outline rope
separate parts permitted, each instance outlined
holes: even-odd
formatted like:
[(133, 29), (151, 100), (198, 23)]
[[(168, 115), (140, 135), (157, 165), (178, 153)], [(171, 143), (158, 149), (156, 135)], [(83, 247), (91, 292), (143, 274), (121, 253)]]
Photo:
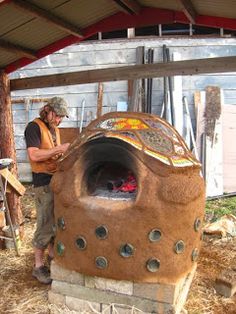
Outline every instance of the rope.
[[(130, 309), (130, 314), (144, 313), (143, 311), (139, 309), (134, 306), (132, 306), (124, 304), (112, 303), (108, 304), (105, 308), (98, 312), (92, 305), (88, 300), (87, 303), (90, 308), (93, 312), (93, 313), (100, 314), (108, 314), (112, 313), (115, 314), (119, 314), (119, 310), (115, 307), (125, 307), (127, 310)], [(86, 314), (86, 311), (83, 311), (82, 314)]]

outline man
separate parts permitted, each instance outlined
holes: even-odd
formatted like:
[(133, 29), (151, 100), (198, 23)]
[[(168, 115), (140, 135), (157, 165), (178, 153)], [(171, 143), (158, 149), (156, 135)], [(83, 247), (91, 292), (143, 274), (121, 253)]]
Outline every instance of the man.
[(40, 111), (40, 116), (28, 124), (25, 130), (25, 136), (27, 151), (31, 166), (33, 178), (33, 183), (35, 191), (35, 198), (37, 213), (37, 225), (33, 240), (32, 242), (34, 247), (35, 263), (32, 274), (40, 282), (46, 284), (51, 284), (50, 271), (44, 263), (44, 254), (47, 248), (48, 254), (47, 259), (49, 263), (52, 259), (54, 254), (53, 247), (53, 243), (55, 234), (54, 221), (54, 209), (53, 194), (51, 191), (49, 184), (53, 174), (56, 170), (58, 160), (67, 149), (70, 143), (60, 144), (60, 136), (58, 126), (64, 117), (68, 117), (68, 113), (67, 104), (63, 98), (57, 97), (52, 97)]

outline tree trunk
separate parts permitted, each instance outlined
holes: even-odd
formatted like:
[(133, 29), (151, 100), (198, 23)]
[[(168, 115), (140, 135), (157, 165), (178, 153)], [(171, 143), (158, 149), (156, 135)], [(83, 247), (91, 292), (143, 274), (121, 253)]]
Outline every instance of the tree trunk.
[[(0, 131), (0, 158), (11, 158), (14, 163), (13, 167), (11, 171), (16, 178), (17, 176), (17, 172), (16, 155), (14, 139), (13, 120), (11, 104), (10, 95), (10, 83), (7, 74), (4, 73), (4, 71), (0, 71)], [(20, 199), (16, 192), (12, 191), (7, 197), (8, 203), (13, 224), (19, 226), (22, 224), (23, 218), (22, 212), (21, 210)], [(23, 233), (23, 230), (20, 231)]]

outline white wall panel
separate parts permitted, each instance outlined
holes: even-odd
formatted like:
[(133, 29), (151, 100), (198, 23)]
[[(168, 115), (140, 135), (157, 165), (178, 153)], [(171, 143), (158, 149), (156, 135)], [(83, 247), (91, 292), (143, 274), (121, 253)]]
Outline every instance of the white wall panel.
[[(85, 42), (65, 48), (45, 58), (39, 60), (11, 74), (10, 78), (30, 77), (35, 76), (88, 70), (93, 69), (131, 65), (135, 63), (136, 55), (136, 47), (141, 46), (145, 46), (145, 60), (147, 60), (147, 50), (154, 47), (154, 62), (162, 62), (162, 46), (165, 45), (170, 48), (170, 54), (177, 52), (181, 54), (181, 59), (184, 60), (225, 56), (232, 56), (236, 55), (236, 41), (232, 38), (200, 38), (196, 39), (190, 38), (156, 38), (152, 38), (125, 40), (109, 40)], [(38, 116), (39, 109), (43, 104), (31, 101), (34, 98), (49, 98), (57, 95), (65, 98), (69, 105), (69, 119), (63, 119), (62, 127), (80, 127), (81, 108), (83, 100), (85, 100), (85, 109), (83, 126), (87, 125), (91, 119), (96, 117), (96, 111), (98, 84), (94, 83), (92, 84), (87, 84), (39, 89), (16, 91), (12, 92), (12, 99), (26, 98), (28, 105), (28, 111), (25, 110), (26, 106), (24, 102), (20, 104), (13, 104), (13, 114), (17, 156), (19, 164), (19, 171), (21, 180), (31, 179), (30, 170), (26, 154), (23, 134), (27, 122)], [(224, 90), (225, 103), (230, 104), (236, 104), (236, 73), (222, 73), (217, 75), (211, 75), (187, 76), (183, 77), (183, 95), (186, 96), (189, 104), (194, 126), (195, 126), (193, 103), (193, 95), (196, 90), (204, 90), (207, 85), (216, 85)], [(112, 111), (116, 111), (117, 101), (123, 101), (127, 102), (128, 94), (127, 81), (104, 82), (103, 109), (103, 113)], [(160, 114), (163, 97), (163, 78), (157, 78), (153, 80), (153, 93), (152, 97), (153, 109), (153, 113)]]

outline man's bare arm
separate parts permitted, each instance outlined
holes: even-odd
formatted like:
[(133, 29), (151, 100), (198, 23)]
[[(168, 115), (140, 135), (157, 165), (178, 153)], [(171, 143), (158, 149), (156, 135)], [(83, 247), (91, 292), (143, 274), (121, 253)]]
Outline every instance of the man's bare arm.
[(27, 151), (30, 159), (35, 162), (48, 160), (48, 159), (56, 156), (56, 155), (65, 153), (65, 152), (68, 148), (70, 144), (71, 143), (66, 143), (62, 144), (50, 149), (40, 149), (36, 147), (28, 147)]

